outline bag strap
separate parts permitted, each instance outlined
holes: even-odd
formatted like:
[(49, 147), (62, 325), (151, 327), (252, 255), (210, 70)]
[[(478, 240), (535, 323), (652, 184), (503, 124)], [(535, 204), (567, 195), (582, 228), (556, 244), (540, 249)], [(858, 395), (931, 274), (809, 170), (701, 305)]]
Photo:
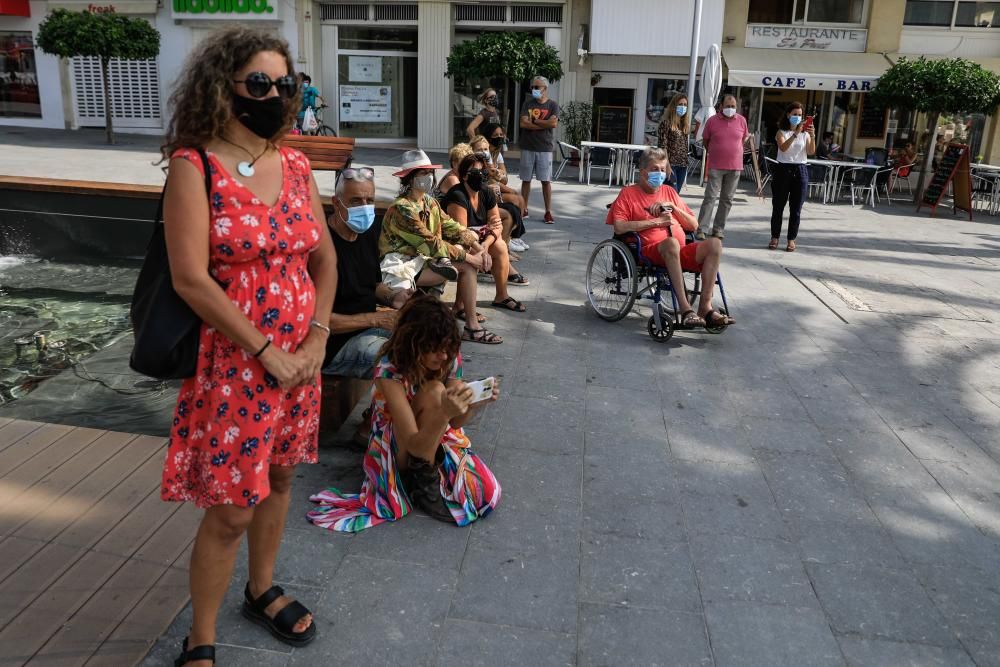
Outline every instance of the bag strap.
[[(211, 197), (212, 185), (209, 160), (207, 154), (203, 148), (199, 147), (197, 150), (202, 163), (204, 175), (204, 182), (206, 193), (210, 203)], [(158, 224), (163, 222), (163, 207), (166, 189), (166, 182), (161, 191), (154, 223)]]

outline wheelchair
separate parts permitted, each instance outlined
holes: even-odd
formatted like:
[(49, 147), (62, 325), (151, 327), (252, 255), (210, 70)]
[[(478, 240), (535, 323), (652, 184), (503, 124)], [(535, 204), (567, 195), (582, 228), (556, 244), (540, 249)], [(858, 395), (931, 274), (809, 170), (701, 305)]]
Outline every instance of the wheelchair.
[[(599, 317), (610, 322), (621, 320), (630, 313), (637, 300), (652, 301), (652, 313), (647, 322), (647, 331), (654, 341), (663, 343), (670, 340), (676, 330), (690, 330), (696, 328), (682, 325), (676, 296), (666, 269), (653, 264), (642, 256), (642, 241), (637, 233), (629, 232), (603, 241), (596, 246), (587, 264), (587, 295), (590, 306)], [(684, 272), (694, 274), (693, 287), (686, 292), (690, 304), (701, 295), (701, 275), (696, 272)], [(730, 315), (720, 271), (715, 280), (723, 306), (715, 310), (724, 315)], [(709, 334), (721, 334), (728, 326), (703, 327)], [(663, 297), (664, 292), (670, 295), (669, 306)], [(688, 241), (693, 242), (693, 235), (688, 233)]]

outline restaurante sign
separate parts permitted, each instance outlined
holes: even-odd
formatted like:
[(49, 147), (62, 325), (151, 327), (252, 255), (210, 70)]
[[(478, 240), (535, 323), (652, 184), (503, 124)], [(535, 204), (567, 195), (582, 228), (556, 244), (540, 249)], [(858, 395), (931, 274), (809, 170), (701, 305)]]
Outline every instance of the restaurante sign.
[(858, 28), (846, 28), (822, 26), (799, 26), (760, 24), (748, 24), (746, 35), (746, 48), (757, 48), (843, 52), (864, 52), (867, 44), (867, 30)]

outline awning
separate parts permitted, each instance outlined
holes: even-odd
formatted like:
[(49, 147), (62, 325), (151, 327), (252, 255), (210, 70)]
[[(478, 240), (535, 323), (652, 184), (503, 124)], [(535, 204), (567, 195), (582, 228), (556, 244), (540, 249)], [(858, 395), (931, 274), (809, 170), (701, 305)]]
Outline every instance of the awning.
[(0, 15), (9, 16), (31, 17), (29, 0), (0, 0)]
[(887, 70), (891, 63), (885, 56), (875, 53), (825, 52), (776, 49), (762, 49), (722, 46), (723, 59), (728, 67), (728, 85), (735, 86), (800, 90), (823, 90), (849, 92), (867, 92), (873, 88), (875, 81)]

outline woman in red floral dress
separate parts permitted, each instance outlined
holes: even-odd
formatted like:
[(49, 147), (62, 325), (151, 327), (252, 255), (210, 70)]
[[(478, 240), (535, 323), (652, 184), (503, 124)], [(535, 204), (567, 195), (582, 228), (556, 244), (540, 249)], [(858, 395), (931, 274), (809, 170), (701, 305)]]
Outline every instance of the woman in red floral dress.
[[(193, 549), (191, 565), (192, 628), (176, 664), (206, 666), (214, 661), (216, 616), (231, 579), (239, 543), (248, 534), (249, 574), (242, 613), (285, 643), (301, 647), (316, 636), (310, 611), (272, 584), (272, 574), (282, 536), (295, 464), (316, 462), (320, 398), (319, 372), (329, 329), (315, 318), (328, 319), (336, 284), (336, 258), (308, 161), (296, 150), (276, 147), (274, 141), (290, 129), (299, 107), (299, 92), (286, 42), (253, 30), (235, 27), (209, 36), (189, 61), (172, 97), (174, 111), (163, 153), (171, 159), (163, 214), (173, 282), (178, 293), (203, 320), (196, 375), (184, 382), (179, 395), (163, 474), (162, 497), (169, 501), (191, 501), (206, 510)], [(205, 148), (211, 184), (207, 197), (202, 158), (195, 147)]]

